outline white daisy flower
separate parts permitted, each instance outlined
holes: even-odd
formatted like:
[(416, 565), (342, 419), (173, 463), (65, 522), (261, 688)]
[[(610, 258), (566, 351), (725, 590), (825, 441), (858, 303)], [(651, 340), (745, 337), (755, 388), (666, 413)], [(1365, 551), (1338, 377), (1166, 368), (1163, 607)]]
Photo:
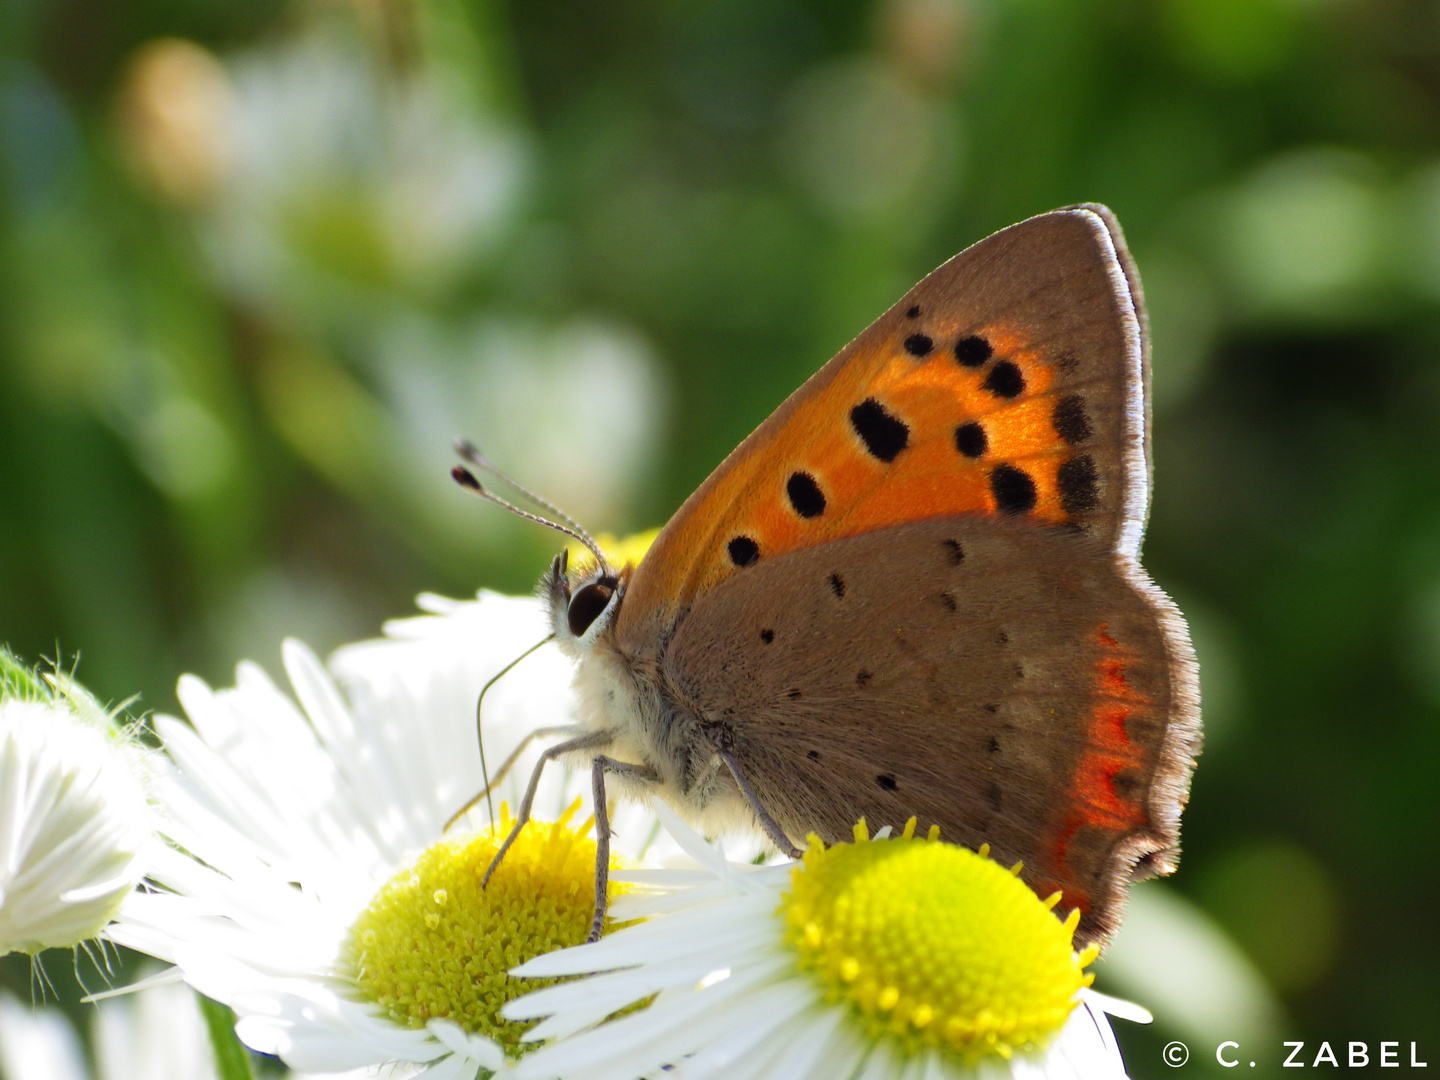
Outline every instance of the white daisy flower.
[[(529, 987), (510, 983), (504, 971), (532, 955), (585, 939), (593, 900), (594, 842), (570, 826), (590, 777), (548, 768), (534, 807), (537, 820), (557, 823), (527, 828), (485, 891), (478, 885), (508, 822), (470, 834), (442, 834), (445, 822), (482, 784), (474, 731), (476, 700), (483, 683), (549, 632), (538, 601), (483, 594), (477, 602), (421, 598), (432, 614), (387, 625), (388, 638), (342, 648), (326, 668), (302, 645), (288, 641), (283, 654), (294, 702), (253, 665), (240, 665), (235, 689), (216, 692), (194, 677), (182, 679), (178, 695), (193, 726), (162, 716), (154, 723), (172, 763), (156, 783), (164, 834), (174, 845), (159, 853), (151, 878), (162, 891), (132, 896), (109, 933), (112, 940), (176, 964), (194, 989), (235, 1009), (241, 1041), (298, 1069), (321, 1072), (410, 1063), (432, 1080), (510, 1070), (524, 1026), (499, 1019), (498, 1005)], [(542, 649), (505, 676), (484, 700), (490, 767), (534, 730), (571, 722), (570, 664), (553, 649)], [(621, 806), (616, 817), (617, 847), (634, 855), (659, 824), (639, 806)], [(515, 806), (541, 747), (530, 746), (497, 792)]]
[[(1051, 914), (1060, 896), (1042, 902), (1011, 872), (964, 848), (912, 836), (914, 822), (893, 841), (886, 830), (873, 840), (857, 825), (856, 842), (826, 848), (814, 837), (802, 862), (768, 868), (729, 862), (658, 803), (665, 826), (701, 866), (698, 871), (633, 871), (619, 876), (653, 892), (622, 897), (614, 907), (616, 919), (645, 918), (597, 942), (550, 953), (521, 965), (512, 974), (548, 978), (587, 975), (514, 1000), (501, 1011), (515, 1020), (548, 1017), (524, 1036), (530, 1041), (554, 1040), (517, 1064), (516, 1080), (633, 1080), (637, 1077), (742, 1080), (937, 1080), (979, 1076), (1031, 1080), (1124, 1078), (1124, 1067), (1105, 1012), (1148, 1021), (1144, 1010), (1094, 994), (1085, 968), (1097, 955), (1093, 947), (1074, 953), (1071, 942), (1079, 911), (1062, 921)], [(653, 997), (648, 1007), (615, 1018), (620, 1011)]]
[(140, 778), (143, 761), (131, 738), (85, 690), (60, 673), (39, 678), (0, 649), (0, 954), (17, 951), (35, 954), (47, 948), (72, 947), (97, 936), (145, 873), (144, 858), (152, 833), (146, 795)]

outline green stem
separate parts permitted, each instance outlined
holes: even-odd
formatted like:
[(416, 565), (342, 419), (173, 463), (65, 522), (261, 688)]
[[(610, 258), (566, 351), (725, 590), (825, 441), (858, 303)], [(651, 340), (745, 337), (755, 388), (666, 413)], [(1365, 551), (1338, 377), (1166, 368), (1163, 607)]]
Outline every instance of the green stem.
[(235, 1015), (232, 1009), (201, 995), (197, 995), (201, 1012), (207, 1027), (212, 1044), (218, 1080), (254, 1080), (249, 1054), (234, 1033)]

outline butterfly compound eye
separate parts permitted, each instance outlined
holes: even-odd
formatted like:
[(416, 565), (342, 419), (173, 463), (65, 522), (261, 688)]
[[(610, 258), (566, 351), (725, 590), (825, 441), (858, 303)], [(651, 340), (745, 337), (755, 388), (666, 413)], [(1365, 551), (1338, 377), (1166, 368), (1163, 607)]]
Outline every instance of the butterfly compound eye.
[(607, 578), (585, 586), (576, 592), (569, 605), (567, 614), (570, 632), (576, 637), (581, 637), (605, 609), (613, 595), (615, 583)]

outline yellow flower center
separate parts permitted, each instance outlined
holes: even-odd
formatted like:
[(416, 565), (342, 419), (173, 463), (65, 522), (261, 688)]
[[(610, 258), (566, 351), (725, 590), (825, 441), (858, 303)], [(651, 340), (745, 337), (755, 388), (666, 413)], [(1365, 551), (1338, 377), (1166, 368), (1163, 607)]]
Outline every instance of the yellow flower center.
[[(593, 537), (614, 567), (619, 568), (629, 563), (638, 566), (659, 532), (659, 528), (654, 528), (620, 538), (605, 532), (597, 534)], [(568, 545), (571, 565), (576, 566), (587, 565), (594, 562), (593, 556), (584, 545), (576, 542)]]
[[(422, 1028), (430, 1018), (449, 1018), (469, 1032), (486, 1035), (515, 1057), (539, 1044), (521, 1044), (520, 1037), (532, 1024), (503, 1021), (499, 1014), (505, 1002), (558, 980), (511, 979), (506, 971), (541, 954), (584, 942), (593, 916), (595, 848), (588, 819), (577, 831), (568, 824), (580, 807), (579, 799), (553, 824), (532, 822), (521, 832), (485, 889), (481, 879), (513, 822), (505, 806), (497, 830), (437, 842), (381, 888), (351, 928), (344, 957), (349, 970), (368, 999), (382, 1006), (393, 1020), (410, 1028)], [(611, 884), (611, 898), (623, 887)]]
[(869, 842), (863, 820), (856, 830), (856, 842), (826, 848), (813, 835), (802, 864), (795, 868), (781, 911), (786, 924), (786, 941), (798, 952), (800, 966), (821, 980), (828, 1000), (849, 1002), (859, 1013), (871, 1038), (897, 1037), (911, 1053), (927, 1046), (949, 1049), (973, 1061), (988, 1052), (1008, 1058), (1016, 1049), (1039, 1045), (1063, 1025), (1092, 976), (1082, 970), (1099, 952), (1093, 946), (1076, 955), (1072, 943), (1078, 910), (1063, 922), (1051, 912), (1060, 894), (1043, 902), (1013, 873), (988, 860), (988, 847), (977, 853), (938, 841), (938, 828), (926, 839), (915, 838), (913, 818), (901, 838)]

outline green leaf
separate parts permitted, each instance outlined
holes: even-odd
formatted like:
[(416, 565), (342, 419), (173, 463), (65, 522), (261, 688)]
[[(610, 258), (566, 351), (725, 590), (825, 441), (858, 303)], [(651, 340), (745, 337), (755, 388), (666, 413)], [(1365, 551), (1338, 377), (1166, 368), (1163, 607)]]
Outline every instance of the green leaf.
[(210, 1036), (219, 1080), (255, 1080), (249, 1054), (234, 1033), (235, 1015), (232, 1009), (201, 995), (197, 995), (200, 1008)]

